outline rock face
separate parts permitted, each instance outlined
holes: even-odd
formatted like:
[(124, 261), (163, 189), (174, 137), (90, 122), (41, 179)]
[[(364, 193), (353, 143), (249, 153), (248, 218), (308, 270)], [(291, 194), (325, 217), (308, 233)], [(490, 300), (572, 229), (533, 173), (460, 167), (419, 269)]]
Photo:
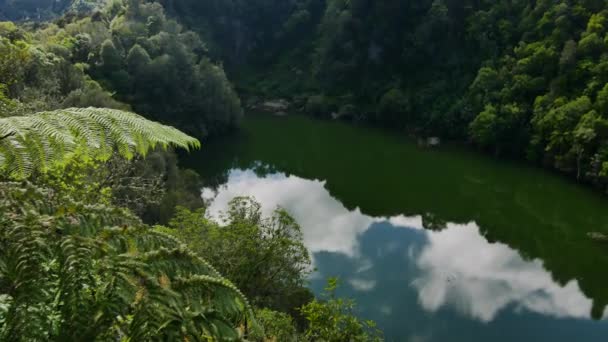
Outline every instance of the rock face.
[(263, 111), (266, 112), (277, 114), (281, 113), (281, 114), (285, 115), (285, 113), (289, 110), (290, 104), (287, 100), (282, 99), (278, 99), (276, 100), (271, 100), (265, 101), (261, 103), (258, 105), (258, 109)]
[(587, 232), (587, 236), (593, 240), (601, 242), (608, 242), (608, 235), (606, 234), (601, 233), (597, 232), (589, 232), (588, 234)]
[(342, 106), (341, 106), (337, 113), (335, 112), (331, 114), (332, 119), (337, 120), (353, 120), (360, 115), (357, 114), (358, 110), (356, 106), (351, 104), (347, 104)]
[(422, 147), (426, 147), (431, 148), (439, 147), (441, 144), (441, 139), (438, 137), (428, 137), (426, 138), (419, 138), (418, 141), (418, 145)]
[(430, 147), (439, 147), (441, 144), (441, 139), (438, 137), (431, 137), (427, 138), (427, 145)]

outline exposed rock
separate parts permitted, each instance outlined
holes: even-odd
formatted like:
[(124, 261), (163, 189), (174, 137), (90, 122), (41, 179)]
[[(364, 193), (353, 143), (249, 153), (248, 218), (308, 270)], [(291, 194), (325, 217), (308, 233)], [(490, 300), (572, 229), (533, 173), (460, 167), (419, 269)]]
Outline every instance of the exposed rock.
[(588, 235), (587, 236), (593, 240), (603, 242), (608, 242), (608, 234), (605, 234), (597, 232), (590, 232), (586, 234)]
[(427, 145), (430, 147), (439, 147), (441, 144), (441, 139), (438, 137), (431, 137), (427, 138)]
[(262, 102), (257, 108), (265, 112), (274, 113), (287, 112), (290, 106), (290, 103), (286, 100), (282, 99), (278, 99), (276, 100), (271, 100)]
[(428, 137), (426, 138), (419, 138), (418, 141), (418, 145), (422, 147), (427, 147), (432, 148), (439, 147), (441, 144), (441, 139), (438, 137)]
[(351, 120), (358, 116), (357, 113), (357, 107), (351, 104), (348, 104), (341, 106), (338, 112), (335, 112), (331, 114), (332, 119), (337, 120)]

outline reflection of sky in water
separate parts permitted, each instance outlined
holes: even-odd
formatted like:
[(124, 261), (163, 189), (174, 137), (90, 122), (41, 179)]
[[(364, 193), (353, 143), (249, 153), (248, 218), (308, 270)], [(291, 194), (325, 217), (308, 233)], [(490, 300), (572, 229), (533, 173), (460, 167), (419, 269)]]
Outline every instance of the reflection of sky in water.
[[(567, 320), (572, 327), (573, 338), (579, 337), (587, 324), (602, 325), (603, 334), (608, 334), (607, 324), (588, 321), (593, 303), (581, 291), (577, 281), (573, 280), (563, 286), (555, 282), (540, 260), (526, 261), (516, 251), (501, 243), (489, 243), (480, 233), (479, 227), (474, 223), (462, 225), (448, 223), (446, 228), (440, 231), (428, 231), (423, 229), (422, 217), (404, 217), (376, 218), (365, 215), (359, 210), (349, 211), (325, 189), (324, 182), (303, 179), (278, 173), (259, 178), (253, 171), (232, 170), (228, 182), (216, 192), (210, 189), (203, 189), (203, 196), (209, 203), (208, 213), (213, 216), (226, 209), (228, 202), (236, 196), (254, 196), (262, 205), (266, 214), (278, 206), (285, 208), (302, 226), (305, 243), (311, 252), (317, 271), (311, 280), (313, 289), (320, 290), (326, 277), (339, 276), (345, 282), (342, 294), (355, 297), (365, 317), (377, 320), (389, 336), (409, 336), (410, 340), (439, 340), (443, 330), (451, 340), (487, 338), (509, 339), (504, 329), (522, 328), (522, 323), (512, 323), (525, 318), (529, 325), (524, 330), (542, 326), (543, 335), (510, 335), (514, 338), (533, 337), (567, 339), (567, 334), (551, 328), (560, 326), (560, 320)], [(487, 328), (490, 322), (497, 326), (493, 329)]]

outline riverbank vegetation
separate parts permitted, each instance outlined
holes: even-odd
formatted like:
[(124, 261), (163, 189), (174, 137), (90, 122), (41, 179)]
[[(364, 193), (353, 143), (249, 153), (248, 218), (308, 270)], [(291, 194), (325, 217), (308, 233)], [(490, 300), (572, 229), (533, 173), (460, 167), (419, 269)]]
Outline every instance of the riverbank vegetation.
[(452, 1), (448, 0), (384, 1), (358, 0), (302, 0), (290, 2), (268, 0), (244, 4), (191, 1), (162, 1), (168, 12), (210, 37), (215, 54), (222, 57), (241, 92), (252, 97), (271, 98), (282, 97), (290, 99), (296, 108), (317, 116), (344, 117), (387, 126), (414, 135), (437, 136), (466, 142), (497, 156), (524, 159), (562, 172), (576, 179), (606, 190), (608, 177), (608, 115), (604, 103), (608, 91), (605, 67), (608, 52), (606, 42), (608, 10), (604, 1)]
[[(9, 65), (20, 66), (1, 78), (2, 92), (10, 99), (41, 98), (39, 106), (83, 105), (95, 101), (94, 105), (115, 108), (123, 102), (144, 115), (171, 124), (197, 136), (221, 134), (237, 126), (243, 111), (239, 97), (224, 72), (225, 67), (241, 96), (248, 99), (287, 97), (292, 103), (290, 110), (298, 109), (319, 117), (348, 118), (391, 127), (407, 134), (442, 137), (466, 142), (497, 156), (524, 159), (556, 170), (605, 190), (608, 183), (608, 120), (605, 107), (608, 80), (605, 74), (607, 9), (602, 1), (515, 2), (499, 1), (395, 0), (387, 3), (365, 0), (321, 0), (230, 2), (200, 1), (137, 1), (82, 1), (8, 5), (4, 17), (16, 19), (32, 18), (33, 13), (54, 13), (56, 21), (3, 28), (3, 45), (12, 44)], [(40, 84), (45, 72), (60, 73), (61, 84)], [(11, 85), (18, 73), (27, 73), (27, 87)]]
[[(285, 211), (278, 209), (268, 218), (262, 216), (259, 205), (251, 199), (238, 198), (233, 201), (221, 224), (205, 218), (204, 212), (180, 208), (168, 227), (146, 225), (130, 206), (153, 195), (163, 197), (165, 189), (135, 169), (121, 167), (119, 159), (126, 163), (159, 148), (199, 148), (199, 141), (173, 128), (149, 121), (128, 111), (90, 108), (75, 108), (0, 119), (0, 337), (4, 341), (160, 340), (264, 340), (284, 336), (294, 341), (315, 341), (328, 334), (345, 337), (327, 341), (366, 341), (377, 334), (370, 323), (361, 321), (350, 314), (353, 305), (345, 301), (311, 302), (312, 297), (305, 288), (305, 278), (310, 270), (310, 260), (297, 224)], [(326, 320), (337, 322), (328, 331)], [(298, 327), (293, 317), (301, 320)], [(226, 278), (215, 267), (224, 271)]]
[[(200, 192), (202, 180), (194, 171), (180, 169), (174, 149), (200, 148), (199, 141), (174, 128), (147, 119), (168, 123), (198, 137), (220, 135), (236, 127), (242, 114), (241, 103), (218, 60), (213, 60), (202, 38), (166, 16), (161, 4), (141, 1), (88, 2), (63, 6), (58, 2), (31, 4), (40, 19), (54, 17), (55, 21), (0, 22), (0, 282), (0, 339), (9, 341), (34, 340), (78, 341), (87, 340), (271, 340), (280, 337), (295, 341), (312, 341), (330, 332), (319, 321), (319, 313), (340, 323), (330, 327), (335, 335), (360, 342), (379, 335), (370, 324), (354, 317), (351, 304), (315, 301), (305, 284), (312, 265), (297, 223), (281, 208), (265, 218), (254, 199), (235, 199), (223, 220), (216, 221), (206, 218)], [(18, 19), (32, 19), (30, 7), (12, 2), (1, 9)], [(131, 110), (144, 114), (146, 118), (132, 114)]]
[(243, 113), (242, 99), (288, 98), (291, 108), (321, 118), (344, 118), (386, 126), (409, 135), (436, 136), (463, 141), (498, 156), (519, 158), (563, 172), (575, 179), (608, 191), (608, 8), (603, 0), (556, 1), (346, 0), (247, 1), (35, 0), (27, 1), (0, 1), (0, 17), (12, 21), (0, 22), (0, 266), (0, 340), (211, 339), (366, 341), (380, 337), (373, 324), (354, 317), (353, 303), (333, 297), (335, 282), (328, 287), (329, 300), (315, 300), (305, 286), (311, 263), (297, 223), (281, 208), (265, 218), (254, 199), (236, 198), (220, 221), (207, 218), (199, 191), (203, 182), (195, 172), (179, 168), (174, 148), (198, 148), (198, 138), (218, 136), (237, 128)]

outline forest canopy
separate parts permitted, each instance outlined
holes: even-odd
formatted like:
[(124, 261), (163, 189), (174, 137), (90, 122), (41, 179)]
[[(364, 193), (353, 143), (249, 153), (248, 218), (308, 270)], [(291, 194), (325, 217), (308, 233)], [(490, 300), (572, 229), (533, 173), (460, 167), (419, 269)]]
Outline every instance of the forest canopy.
[(316, 116), (350, 117), (361, 121), (388, 126), (411, 135), (436, 136), (467, 142), (495, 155), (529, 160), (605, 189), (608, 177), (608, 109), (605, 104), (608, 93), (608, 20), (608, 8), (603, 0), (513, 1), (392, 0), (388, 1), (358, 0), (301, 0), (288, 2), (275, 0), (232, 2), (186, 1), (162, 1), (168, 12), (209, 37), (211, 54), (224, 57), (227, 68), (244, 96), (289, 98), (302, 110)]
[[(17, 102), (38, 103), (36, 110), (86, 105), (120, 108), (122, 103), (147, 116), (174, 125), (196, 136), (220, 134), (235, 127), (243, 113), (239, 97), (285, 97), (292, 100), (297, 108), (319, 117), (347, 117), (400, 130), (407, 134), (440, 136), (470, 143), (495, 155), (527, 159), (605, 189), (608, 177), (608, 105), (606, 30), (608, 13), (603, 0), (556, 1), (500, 1), (402, 0), (380, 1), (363, 0), (231, 1), (135, 1), (9, 2), (4, 8), (30, 14), (51, 11), (57, 19), (51, 23), (39, 23), (16, 27), (3, 23), (0, 69), (0, 101), (5, 111)], [(233, 88), (222, 66), (224, 65), (240, 94)], [(49, 79), (61, 80), (52, 84), (42, 82)], [(62, 73), (50, 78), (48, 73)]]
[(116, 108), (131, 108), (151, 118), (171, 124), (197, 136), (215, 135), (234, 128), (242, 114), (240, 101), (221, 66), (212, 61), (206, 53), (206, 46), (197, 33), (183, 29), (175, 20), (167, 18), (161, 5), (157, 3), (110, 1), (107, 5), (85, 15), (76, 10), (51, 23), (36, 23), (19, 27), (10, 22), (2, 23), (0, 29), (0, 85), (7, 111), (10, 102), (26, 106), (31, 110), (49, 110), (70, 107), (94, 106)]
[(384, 126), (408, 137), (438, 137), (464, 143), (498, 157), (524, 159), (608, 192), (608, 6), (605, 0), (234, 0), (0, 0), (0, 245), (0, 340), (22, 335), (24, 340), (200, 340), (211, 339), (364, 341), (382, 338), (374, 325), (353, 315), (355, 303), (334, 297), (337, 281), (330, 281), (325, 298), (315, 298), (306, 287), (311, 264), (298, 223), (281, 207), (265, 216), (254, 198), (235, 198), (221, 221), (208, 218), (200, 193), (203, 181), (196, 172), (180, 168), (175, 149), (199, 148), (199, 141), (229, 134), (239, 126), (247, 102), (252, 109), (267, 99), (279, 99), (292, 110), (324, 119), (346, 118), (364, 124)]

